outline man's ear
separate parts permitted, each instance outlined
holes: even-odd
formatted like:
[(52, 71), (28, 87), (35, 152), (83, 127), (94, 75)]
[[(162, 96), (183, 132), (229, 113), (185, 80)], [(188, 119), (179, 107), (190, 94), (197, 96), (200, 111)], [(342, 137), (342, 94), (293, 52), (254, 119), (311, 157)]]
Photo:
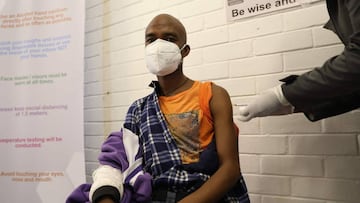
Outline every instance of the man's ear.
[(190, 53), (190, 49), (191, 50), (189, 45), (187, 44), (186, 44), (181, 53), (183, 58), (184, 58)]

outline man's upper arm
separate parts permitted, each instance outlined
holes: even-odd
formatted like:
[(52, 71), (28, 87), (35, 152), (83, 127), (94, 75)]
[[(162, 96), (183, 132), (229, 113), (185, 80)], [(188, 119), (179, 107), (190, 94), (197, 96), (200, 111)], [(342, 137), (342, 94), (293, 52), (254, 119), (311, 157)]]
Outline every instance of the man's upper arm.
[(238, 150), (237, 137), (234, 126), (232, 114), (232, 106), (230, 98), (226, 90), (214, 84), (212, 89), (213, 93), (213, 96), (210, 102), (210, 108), (212, 113), (214, 124), (215, 134), (216, 138), (217, 148), (220, 163), (226, 159), (230, 160), (234, 159), (238, 160)]

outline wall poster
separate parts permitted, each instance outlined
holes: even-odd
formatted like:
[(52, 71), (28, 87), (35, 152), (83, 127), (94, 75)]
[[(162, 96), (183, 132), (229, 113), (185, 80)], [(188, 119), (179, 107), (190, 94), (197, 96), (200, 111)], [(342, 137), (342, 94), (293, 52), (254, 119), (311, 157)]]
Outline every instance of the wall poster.
[(84, 33), (85, 1), (57, 0), (0, 0), (0, 128), (0, 181), (1, 185), (0, 196), (0, 202), (9, 203), (21, 203), (25, 202), (38, 203), (63, 203), (74, 188), (85, 181), (85, 171), (83, 143), (83, 103)]

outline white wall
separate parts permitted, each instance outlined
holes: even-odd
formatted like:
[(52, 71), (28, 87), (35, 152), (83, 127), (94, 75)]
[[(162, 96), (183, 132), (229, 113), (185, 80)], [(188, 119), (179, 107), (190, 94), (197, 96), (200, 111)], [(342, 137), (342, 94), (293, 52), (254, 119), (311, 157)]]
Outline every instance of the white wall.
[[(341, 52), (343, 47), (334, 34), (321, 28), (328, 18), (324, 1), (319, 1), (307, 7), (299, 7), (227, 23), (225, 12), (225, 0), (87, 0), (86, 4), (85, 91), (85, 135), (87, 179), (91, 182), (90, 175), (97, 165), (97, 158), (100, 146), (106, 136), (112, 131), (119, 130), (128, 107), (132, 101), (145, 95), (151, 91), (147, 86), (154, 77), (147, 73), (143, 59), (144, 45), (144, 29), (148, 22), (157, 14), (165, 12), (176, 16), (183, 22), (188, 32), (188, 42), (192, 49), (190, 54), (185, 60), (184, 72), (193, 79), (202, 80), (211, 80), (227, 89), (234, 103), (242, 104), (251, 101), (255, 95), (280, 83), (277, 80), (289, 74), (300, 73), (322, 64), (324, 60)], [(359, 153), (360, 131), (360, 111), (354, 111), (343, 115), (311, 123), (301, 114), (286, 116), (255, 119), (247, 123), (238, 123), (240, 130), (239, 144), (241, 165), (251, 196), (252, 203), (358, 203), (360, 199), (360, 157)]]

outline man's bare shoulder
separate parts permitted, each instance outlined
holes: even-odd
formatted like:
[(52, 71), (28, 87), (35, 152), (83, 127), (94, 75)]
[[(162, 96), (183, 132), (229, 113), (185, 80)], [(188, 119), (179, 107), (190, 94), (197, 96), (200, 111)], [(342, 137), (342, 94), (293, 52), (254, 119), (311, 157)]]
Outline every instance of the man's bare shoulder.
[(212, 92), (214, 96), (224, 96), (229, 97), (228, 91), (224, 88), (223, 87), (218, 85), (214, 83), (212, 83)]

